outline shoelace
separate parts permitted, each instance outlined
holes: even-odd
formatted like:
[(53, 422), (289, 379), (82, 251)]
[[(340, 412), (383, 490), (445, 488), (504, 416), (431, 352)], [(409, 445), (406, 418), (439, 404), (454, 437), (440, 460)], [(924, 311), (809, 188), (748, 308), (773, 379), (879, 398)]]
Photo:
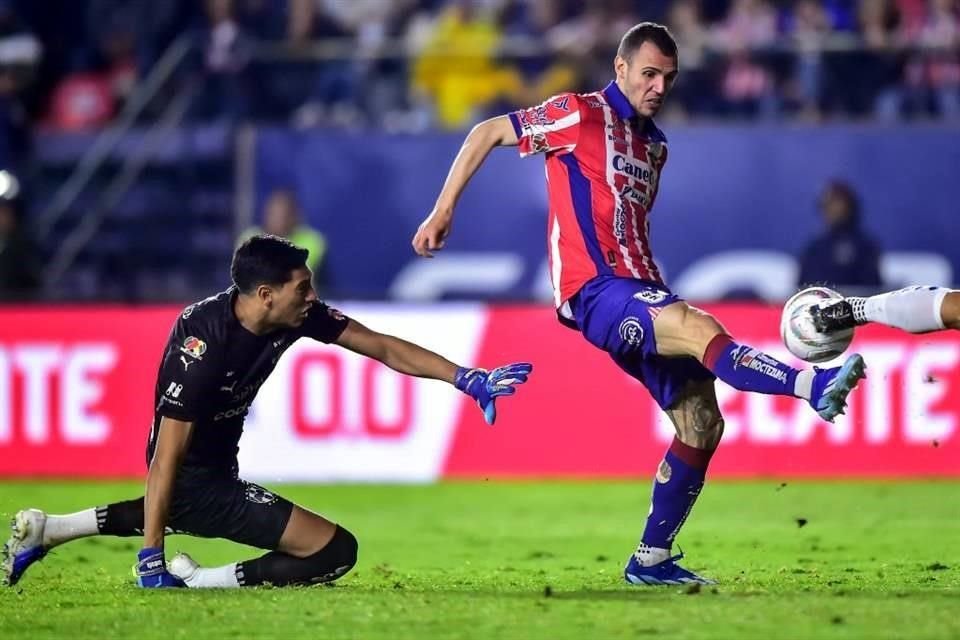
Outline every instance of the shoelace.
[(678, 543), (677, 547), (679, 551), (676, 555), (672, 556), (667, 561), (674, 562), (684, 559), (684, 553)]

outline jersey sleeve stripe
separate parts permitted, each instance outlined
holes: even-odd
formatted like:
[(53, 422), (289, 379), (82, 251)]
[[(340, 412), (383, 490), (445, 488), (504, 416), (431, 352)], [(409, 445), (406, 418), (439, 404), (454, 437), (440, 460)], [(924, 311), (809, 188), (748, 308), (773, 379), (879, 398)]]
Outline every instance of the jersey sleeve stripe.
[(520, 124), (519, 118), (516, 112), (512, 112), (507, 115), (514, 129), (516, 135), (519, 140), (523, 137), (523, 133), (522, 128)]

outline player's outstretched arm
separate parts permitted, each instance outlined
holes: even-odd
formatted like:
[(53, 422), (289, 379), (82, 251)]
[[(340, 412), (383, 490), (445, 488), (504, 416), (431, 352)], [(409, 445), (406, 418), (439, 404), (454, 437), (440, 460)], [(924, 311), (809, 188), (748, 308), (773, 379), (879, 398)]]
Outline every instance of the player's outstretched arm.
[(502, 115), (485, 121), (475, 126), (467, 136), (452, 164), (441, 192), (432, 211), (420, 226), (413, 239), (412, 244), (416, 253), (424, 257), (433, 257), (432, 251), (442, 249), (450, 231), (455, 206), (468, 182), (479, 168), (491, 150), (497, 146), (516, 146), (519, 141), (508, 116)]
[(142, 587), (183, 587), (183, 583), (167, 572), (164, 554), (164, 536), (177, 472), (185, 454), (192, 434), (194, 423), (163, 417), (160, 424), (155, 451), (148, 471), (145, 494), (144, 517), (144, 545), (138, 556), (138, 562), (135, 568), (138, 585)]
[(352, 351), (377, 360), (400, 373), (446, 381), (476, 400), (488, 424), (493, 424), (496, 418), (495, 401), (497, 397), (515, 393), (515, 385), (525, 382), (533, 367), (528, 363), (515, 363), (489, 371), (482, 369), (468, 369), (457, 365), (434, 352), (394, 336), (378, 333), (351, 319), (335, 343)]

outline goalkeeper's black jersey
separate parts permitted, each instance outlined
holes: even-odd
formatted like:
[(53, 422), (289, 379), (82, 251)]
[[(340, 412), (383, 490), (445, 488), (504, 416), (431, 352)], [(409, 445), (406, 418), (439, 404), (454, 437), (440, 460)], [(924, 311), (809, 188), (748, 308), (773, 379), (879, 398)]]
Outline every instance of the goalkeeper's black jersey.
[(280, 330), (261, 336), (254, 335), (241, 325), (234, 312), (234, 303), (238, 294), (234, 286), (225, 291), (186, 307), (175, 322), (163, 354), (155, 390), (155, 409), (146, 452), (148, 466), (153, 456), (161, 418), (165, 416), (194, 423), (193, 433), (183, 464), (195, 467), (232, 468), (236, 466), (236, 456), (246, 414), (259, 389), (275, 367), (282, 354), (300, 337), (308, 337), (327, 343), (335, 341), (347, 325), (349, 319), (321, 302), (314, 303), (301, 327)]

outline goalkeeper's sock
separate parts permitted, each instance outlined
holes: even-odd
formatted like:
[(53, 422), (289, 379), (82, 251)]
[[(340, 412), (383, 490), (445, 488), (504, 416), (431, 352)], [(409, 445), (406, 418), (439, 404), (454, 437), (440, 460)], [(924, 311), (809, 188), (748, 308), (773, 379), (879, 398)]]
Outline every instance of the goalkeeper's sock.
[(140, 497), (135, 499), (102, 506), (96, 508), (96, 521), (100, 535), (127, 536), (143, 535), (144, 517), (144, 498)]
[(181, 577), (189, 588), (238, 588), (240, 585), (237, 574), (237, 567), (238, 563), (231, 563), (220, 567), (206, 568), (197, 568), (193, 574), (188, 577)]
[(237, 588), (241, 586), (242, 572), (239, 568), (241, 564), (236, 562), (218, 567), (202, 568), (187, 554), (178, 551), (169, 562), (167, 568), (169, 573), (183, 581), (188, 588)]
[(855, 321), (859, 323), (874, 322), (900, 329), (912, 333), (923, 333), (945, 329), (941, 312), (942, 304), (949, 290), (945, 288), (930, 286), (914, 286), (865, 298), (846, 298), (852, 307)]
[(132, 536), (142, 535), (144, 515), (143, 510), (143, 497), (135, 499), (87, 509), (70, 514), (60, 515), (46, 514), (43, 532), (43, 546), (48, 549), (75, 539), (97, 535)]
[(51, 548), (76, 539), (99, 534), (97, 511), (94, 507), (79, 512), (63, 515), (46, 515), (43, 531), (42, 542), (44, 548)]
[(706, 470), (714, 450), (697, 449), (682, 442), (675, 437), (659, 467), (654, 481), (650, 509), (641, 543), (634, 557), (643, 566), (651, 566), (669, 558), (673, 541), (689, 514), (704, 485)]
[(807, 387), (802, 378), (799, 385), (797, 377), (800, 371), (754, 348), (734, 342), (729, 335), (719, 334), (713, 338), (706, 348), (702, 361), (705, 367), (727, 384), (739, 390), (760, 393), (804, 397), (803, 392)]

